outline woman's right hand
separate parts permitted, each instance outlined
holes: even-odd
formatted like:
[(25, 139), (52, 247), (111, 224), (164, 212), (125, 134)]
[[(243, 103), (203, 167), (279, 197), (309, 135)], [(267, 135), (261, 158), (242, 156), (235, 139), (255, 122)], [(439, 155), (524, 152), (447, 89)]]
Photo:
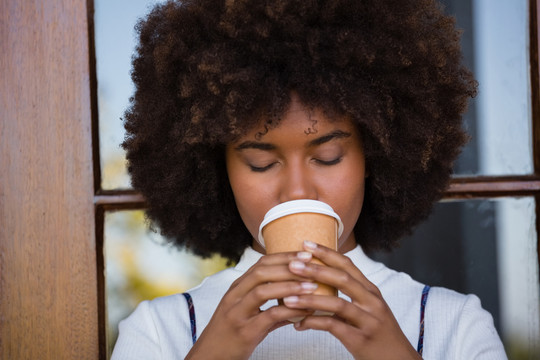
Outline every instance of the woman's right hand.
[(308, 311), (300, 309), (291, 309), (283, 305), (274, 306), (264, 311), (260, 311), (260, 306), (272, 299), (280, 299), (285, 297), (312, 293), (317, 286), (292, 273), (287, 265), (293, 260), (299, 260), (305, 262), (311, 261), (311, 254), (304, 252), (297, 253), (291, 252), (268, 255), (264, 256), (244, 274), (233, 283), (219, 304), (210, 321), (185, 359), (247, 359), (258, 345), (271, 331), (290, 323), (287, 319), (309, 315)]

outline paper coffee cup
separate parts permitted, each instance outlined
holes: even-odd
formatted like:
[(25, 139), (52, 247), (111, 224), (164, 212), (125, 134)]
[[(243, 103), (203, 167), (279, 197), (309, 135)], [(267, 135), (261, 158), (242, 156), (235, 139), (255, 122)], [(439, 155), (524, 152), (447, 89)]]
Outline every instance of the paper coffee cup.
[[(295, 251), (303, 251), (303, 241), (308, 240), (332, 249), (337, 250), (337, 241), (343, 230), (343, 225), (340, 218), (329, 205), (320, 201), (303, 199), (285, 202), (274, 207), (267, 212), (259, 228), (258, 242), (266, 249), (266, 254)], [(314, 294), (323, 295), (337, 295), (337, 290), (329, 285), (319, 283)], [(312, 262), (324, 265), (320, 260), (313, 258)], [(323, 313), (316, 313), (317, 316)]]

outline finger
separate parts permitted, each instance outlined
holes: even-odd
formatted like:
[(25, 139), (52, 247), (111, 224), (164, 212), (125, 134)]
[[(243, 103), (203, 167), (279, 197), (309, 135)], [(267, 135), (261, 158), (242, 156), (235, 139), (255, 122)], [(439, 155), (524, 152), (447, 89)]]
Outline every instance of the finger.
[(292, 309), (282, 305), (278, 305), (269, 308), (253, 318), (253, 331), (268, 333), (278, 328), (291, 323), (290, 319), (304, 318), (312, 313), (312, 311), (301, 309)]
[(268, 301), (270, 299), (279, 299), (290, 296), (299, 295), (312, 294), (317, 288), (317, 284), (310, 282), (286, 281), (281, 282), (277, 282), (262, 284), (255, 287), (243, 298), (240, 307), (247, 309), (251, 309), (258, 308)]
[(258, 260), (257, 264), (266, 265), (272, 265), (285, 264), (289, 262), (294, 259), (297, 259), (301, 261), (310, 261), (312, 256), (310, 252), (301, 251), (299, 252), (284, 252), (271, 254), (263, 256)]
[(287, 265), (284, 264), (280, 265), (271, 265), (267, 266), (263, 265), (258, 265), (253, 267), (240, 278), (235, 281), (233, 286), (231, 286), (231, 297), (234, 293), (234, 297), (238, 299), (245, 296), (249, 291), (259, 285), (271, 282), (290, 281), (306, 281), (306, 279), (295, 274), (291, 273)]
[(324, 246), (315, 243), (310, 241), (304, 241), (304, 249), (309, 252), (316, 258), (320, 260), (329, 267), (342, 270), (351, 276), (341, 280), (348, 282), (353, 278), (360, 283), (370, 292), (376, 295), (380, 295), (378, 288), (365, 277), (365, 276), (348, 257)]
[(291, 261), (295, 261), (306, 262), (311, 260), (312, 256), (310, 252), (289, 252), (285, 253), (278, 253), (261, 257), (262, 258), (244, 274), (231, 285), (230, 289), (235, 289), (239, 296), (244, 296), (247, 291), (259, 284), (273, 281), (298, 280), (300, 281), (304, 279), (290, 273), (286, 265)]
[(326, 331), (330, 333), (343, 343), (346, 348), (350, 349), (358, 345), (358, 342), (362, 342), (366, 336), (365, 332), (361, 329), (350, 325), (334, 317), (326, 316), (306, 316), (303, 320), (294, 324), (294, 328), (299, 331), (311, 329), (316, 330)]
[(359, 307), (349, 302), (344, 299), (333, 296), (309, 295), (294, 296), (294, 295), (283, 298), (285, 306), (295, 309), (308, 309), (321, 311), (332, 314), (342, 319), (353, 326), (360, 327), (360, 325), (365, 324), (374, 320), (373, 316)]
[(367, 311), (372, 311), (369, 309), (376, 309), (376, 304), (381, 301), (381, 298), (365, 288), (366, 287), (348, 273), (339, 269), (332, 268), (328, 266), (310, 263), (306, 264), (296, 261), (292, 261), (289, 265), (289, 270), (299, 276), (334, 287), (350, 297), (353, 302)]

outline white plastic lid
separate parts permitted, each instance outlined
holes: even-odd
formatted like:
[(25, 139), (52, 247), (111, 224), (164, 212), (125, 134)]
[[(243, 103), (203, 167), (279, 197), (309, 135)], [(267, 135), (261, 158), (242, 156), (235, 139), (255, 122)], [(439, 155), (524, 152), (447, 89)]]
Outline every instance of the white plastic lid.
[(263, 220), (259, 228), (258, 240), (261, 245), (265, 247), (264, 239), (262, 233), (263, 228), (269, 223), (279, 218), (296, 213), (315, 213), (327, 215), (335, 218), (338, 223), (338, 238), (340, 237), (343, 231), (343, 224), (337, 213), (335, 213), (331, 206), (321, 201), (305, 199), (293, 200), (279, 204), (270, 209), (265, 215)]

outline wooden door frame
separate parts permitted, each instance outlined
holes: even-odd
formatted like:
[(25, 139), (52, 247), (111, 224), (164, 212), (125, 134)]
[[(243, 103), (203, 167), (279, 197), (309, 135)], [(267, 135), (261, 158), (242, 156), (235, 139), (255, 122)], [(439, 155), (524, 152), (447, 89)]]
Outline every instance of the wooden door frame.
[(0, 0), (0, 325), (0, 359), (96, 359), (100, 357), (98, 313), (98, 274), (96, 250), (92, 129), (92, 115), (89, 61), (88, 10), (87, 0)]

